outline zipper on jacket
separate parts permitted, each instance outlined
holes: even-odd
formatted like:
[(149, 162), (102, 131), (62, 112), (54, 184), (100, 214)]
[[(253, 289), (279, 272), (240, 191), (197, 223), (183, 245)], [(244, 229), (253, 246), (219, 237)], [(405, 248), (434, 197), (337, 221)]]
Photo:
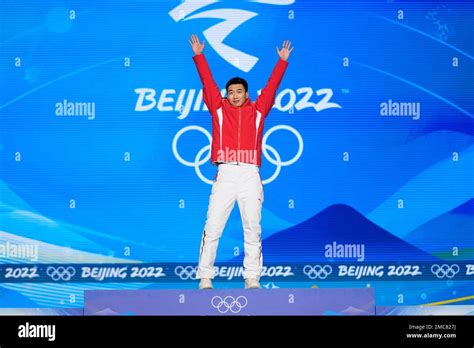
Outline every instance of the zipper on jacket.
[(241, 109), (239, 106), (239, 116), (238, 133), (238, 139), (237, 156), (237, 163), (241, 162), (240, 161), (240, 139), (241, 121)]

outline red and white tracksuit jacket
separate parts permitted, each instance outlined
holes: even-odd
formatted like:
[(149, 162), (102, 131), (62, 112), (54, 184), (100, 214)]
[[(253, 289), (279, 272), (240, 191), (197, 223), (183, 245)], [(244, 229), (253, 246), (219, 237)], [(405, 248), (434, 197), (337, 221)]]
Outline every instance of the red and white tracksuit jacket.
[(244, 278), (259, 278), (261, 274), (263, 261), (261, 243), (261, 211), (263, 200), (263, 187), (259, 173), (259, 168), (261, 164), (261, 150), (264, 122), (274, 103), (276, 93), (287, 67), (288, 63), (279, 59), (268, 81), (255, 103), (248, 98), (241, 107), (233, 106), (227, 99), (223, 99), (220, 91), (213, 79), (210, 69), (203, 54), (199, 54), (193, 57), (201, 80), (203, 84), (203, 99), (212, 117), (212, 132), (211, 163), (218, 164), (218, 172), (215, 179), (210, 196), (206, 222), (201, 243), (197, 278), (215, 278), (214, 265), (218, 244), (228, 218), (237, 199), (241, 215), (244, 232)]

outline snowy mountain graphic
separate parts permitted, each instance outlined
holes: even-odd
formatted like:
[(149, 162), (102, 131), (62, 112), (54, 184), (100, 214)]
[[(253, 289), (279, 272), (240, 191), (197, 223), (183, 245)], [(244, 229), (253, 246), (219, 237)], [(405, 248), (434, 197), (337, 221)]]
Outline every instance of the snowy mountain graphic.
[[(339, 245), (344, 244), (364, 244), (365, 257), (364, 262), (428, 261), (439, 260), (430, 254), (391, 234), (370, 221), (350, 206), (339, 204), (329, 207), (304, 222), (275, 234), (263, 240), (262, 245), (265, 262), (301, 262), (330, 261), (353, 262), (357, 258), (326, 258), (325, 253), (325, 247), (335, 242)], [(233, 259), (241, 262), (242, 256)]]
[[(427, 222), (411, 232), (405, 237), (406, 241), (425, 251), (442, 258), (457, 260), (470, 260), (474, 259), (474, 199), (472, 199), (450, 211)], [(453, 248), (457, 248), (457, 255), (453, 255)]]

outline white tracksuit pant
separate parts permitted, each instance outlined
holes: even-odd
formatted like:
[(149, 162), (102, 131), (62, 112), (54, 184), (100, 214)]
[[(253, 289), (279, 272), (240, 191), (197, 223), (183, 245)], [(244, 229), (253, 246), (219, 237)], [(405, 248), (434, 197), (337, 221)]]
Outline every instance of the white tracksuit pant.
[(201, 242), (198, 271), (196, 277), (213, 279), (215, 275), (214, 266), (218, 244), (228, 218), (237, 200), (241, 216), (244, 233), (244, 278), (259, 278), (261, 274), (263, 261), (261, 243), (261, 210), (264, 197), (263, 187), (257, 166), (226, 164), (219, 164), (217, 175), (212, 187), (207, 214), (207, 218)]

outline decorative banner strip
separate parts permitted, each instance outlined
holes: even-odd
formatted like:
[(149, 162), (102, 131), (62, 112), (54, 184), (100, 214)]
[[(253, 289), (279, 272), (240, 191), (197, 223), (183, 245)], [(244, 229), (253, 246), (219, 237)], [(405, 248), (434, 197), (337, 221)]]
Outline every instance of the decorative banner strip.
[[(310, 281), (316, 281), (395, 280), (474, 280), (474, 263), (461, 262), (455, 263), (440, 262), (436, 263), (408, 263), (398, 264), (382, 263), (378, 264), (330, 263), (304, 263), (282, 264), (268, 264), (263, 267), (262, 280), (289, 281), (293, 282)], [(133, 264), (16, 264), (0, 265), (0, 283), (35, 282), (171, 282), (196, 281), (197, 264), (157, 263)], [(218, 263), (215, 268), (215, 281), (242, 281), (243, 265), (234, 263)]]

